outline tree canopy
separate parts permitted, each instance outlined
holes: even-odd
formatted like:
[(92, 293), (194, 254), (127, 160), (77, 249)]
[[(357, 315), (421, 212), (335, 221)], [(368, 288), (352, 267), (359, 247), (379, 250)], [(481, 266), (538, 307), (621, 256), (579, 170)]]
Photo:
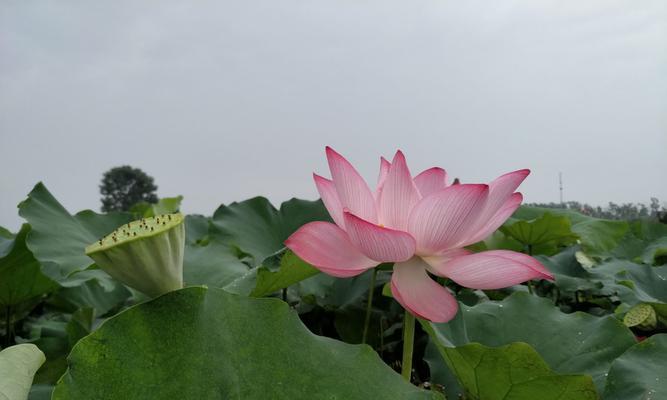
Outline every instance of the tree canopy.
[(157, 187), (154, 183), (154, 179), (139, 168), (134, 168), (128, 165), (113, 168), (104, 173), (100, 187), (101, 199), (102, 205), (101, 209), (103, 212), (118, 211), (127, 211), (135, 204), (140, 202), (155, 203), (159, 200), (156, 194)]

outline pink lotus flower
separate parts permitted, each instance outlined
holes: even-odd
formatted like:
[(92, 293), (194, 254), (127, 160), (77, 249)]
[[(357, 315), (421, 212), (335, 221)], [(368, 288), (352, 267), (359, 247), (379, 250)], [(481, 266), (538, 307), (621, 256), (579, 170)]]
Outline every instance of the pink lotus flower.
[(443, 169), (435, 167), (424, 171), (413, 178), (401, 151), (397, 151), (391, 163), (382, 157), (377, 187), (374, 194), (350, 162), (327, 146), (326, 152), (332, 180), (314, 174), (315, 182), (322, 199), (335, 224), (320, 221), (306, 224), (288, 238), (285, 244), (300, 257), (327, 274), (338, 277), (352, 277), (385, 262), (394, 262), (391, 287), (394, 298), (405, 308), (417, 316), (435, 322), (447, 322), (457, 314), (457, 302), (447, 289), (432, 279), (427, 273), (449, 278), (462, 286), (477, 289), (499, 289), (537, 278), (554, 280), (552, 274), (534, 258), (521, 253), (502, 250), (486, 251), (473, 254), (464, 247), (482, 240), (496, 230), (519, 207), (523, 195), (514, 192), (530, 171), (526, 169), (502, 175), (489, 184), (467, 184), (447, 185), (447, 175)]

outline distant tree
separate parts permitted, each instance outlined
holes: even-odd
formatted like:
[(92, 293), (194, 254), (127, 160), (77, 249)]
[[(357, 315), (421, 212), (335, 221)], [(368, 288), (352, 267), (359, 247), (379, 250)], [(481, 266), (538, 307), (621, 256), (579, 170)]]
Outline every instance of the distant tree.
[(651, 197), (650, 202), (651, 200), (650, 206), (651, 214), (652, 216), (656, 215), (660, 212), (661, 206), (660, 208), (660, 203), (658, 199), (659, 198)]
[(525, 205), (547, 208), (575, 210), (583, 214), (598, 218), (617, 220), (657, 219), (666, 223), (667, 209), (660, 206), (660, 201), (656, 198), (651, 198), (651, 203), (648, 207), (644, 204), (640, 203), (628, 203), (618, 204), (613, 202), (609, 202), (607, 207), (593, 206), (575, 201), (569, 201), (562, 203), (534, 203)]
[(129, 166), (119, 166), (111, 169), (103, 174), (100, 189), (102, 206), (101, 209), (104, 212), (117, 211), (127, 211), (135, 204), (140, 202), (157, 203), (158, 198), (155, 192), (157, 188), (152, 177), (148, 175), (140, 169)]

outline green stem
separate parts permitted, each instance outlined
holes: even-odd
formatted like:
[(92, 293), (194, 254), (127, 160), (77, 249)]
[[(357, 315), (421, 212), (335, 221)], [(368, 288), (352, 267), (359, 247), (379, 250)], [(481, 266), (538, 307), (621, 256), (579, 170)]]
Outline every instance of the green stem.
[(383, 358), (384, 348), (384, 330), (385, 322), (385, 318), (383, 315), (380, 320), (380, 346), (379, 350), (380, 354), (380, 357)]
[(407, 310), (405, 310), (403, 333), (403, 348), (402, 367), (401, 374), (409, 383), (411, 380), (412, 363), (414, 342), (415, 322), (415, 317)]
[[(534, 255), (533, 254), (533, 246), (532, 244), (528, 244), (527, 247), (527, 254), (530, 256)], [(534, 289), (533, 285), (531, 281), (528, 281), (527, 284), (529, 291), (530, 294), (534, 294)]]
[(362, 344), (365, 344), (367, 340), (367, 336), (370, 322), (372, 307), (373, 296), (376, 278), (377, 273), (377, 269), (373, 269), (371, 276), (368, 298), (365, 317), (362, 338)]
[(283, 288), (282, 291), (282, 300), (285, 302), (287, 302), (287, 288)]
[(7, 305), (9, 306), (6, 306), (6, 313), (5, 330), (6, 334), (5, 341), (5, 347), (9, 347), (11, 345), (12, 337), (11, 338), (12, 334), (11, 335), (12, 330), (11, 323), (11, 306)]

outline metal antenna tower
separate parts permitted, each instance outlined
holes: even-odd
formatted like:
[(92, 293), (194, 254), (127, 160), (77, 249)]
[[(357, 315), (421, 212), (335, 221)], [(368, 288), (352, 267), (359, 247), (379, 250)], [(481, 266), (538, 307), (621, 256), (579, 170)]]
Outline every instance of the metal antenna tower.
[(559, 189), (560, 203), (562, 206), (563, 202), (563, 185), (562, 176), (562, 172), (559, 172)]

